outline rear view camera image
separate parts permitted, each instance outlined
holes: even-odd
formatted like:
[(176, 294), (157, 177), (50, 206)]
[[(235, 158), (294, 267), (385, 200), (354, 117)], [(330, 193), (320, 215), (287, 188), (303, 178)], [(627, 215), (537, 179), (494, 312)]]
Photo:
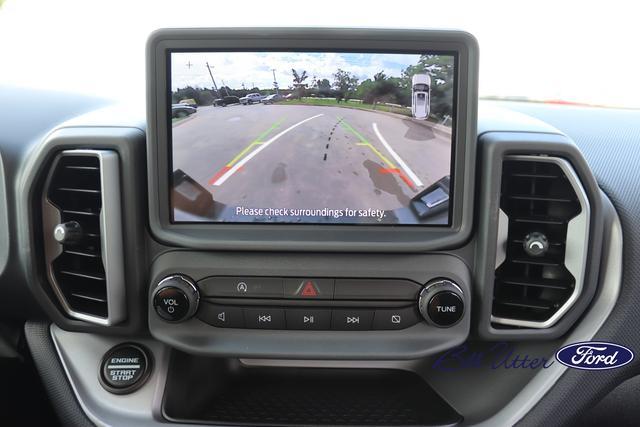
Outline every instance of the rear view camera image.
[(173, 222), (245, 223), (368, 224), (449, 225), (449, 220), (454, 114), (455, 59), (453, 55), (430, 54), (303, 52), (170, 52), (170, 84), (171, 208)]

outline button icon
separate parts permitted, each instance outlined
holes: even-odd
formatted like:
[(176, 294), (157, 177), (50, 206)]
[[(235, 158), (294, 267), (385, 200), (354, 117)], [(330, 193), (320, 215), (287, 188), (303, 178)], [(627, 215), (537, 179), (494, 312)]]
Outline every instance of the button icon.
[(401, 316), (396, 314), (391, 316), (391, 322), (394, 324), (400, 324), (401, 322)]
[(349, 324), (359, 324), (360, 322), (360, 318), (359, 316), (355, 316), (353, 317), (347, 316), (346, 319), (346, 323)]
[(272, 320), (272, 316), (270, 315), (259, 315), (258, 318), (258, 322), (265, 323), (265, 322), (270, 323)]
[(248, 289), (248, 287), (246, 283), (244, 282), (239, 282), (236, 287), (237, 288), (237, 292), (242, 293), (246, 293)]
[(220, 313), (217, 316), (217, 317), (220, 321), (225, 322), (226, 320), (226, 314), (224, 311)]
[(303, 316), (303, 323), (314, 323), (314, 316)]
[(316, 297), (320, 294), (315, 284), (312, 280), (308, 280), (302, 282), (296, 292), (296, 295), (307, 297)]

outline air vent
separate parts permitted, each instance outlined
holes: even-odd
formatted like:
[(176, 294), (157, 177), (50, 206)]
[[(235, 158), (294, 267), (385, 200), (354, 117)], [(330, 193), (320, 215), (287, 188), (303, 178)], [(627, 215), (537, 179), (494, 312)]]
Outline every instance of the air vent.
[(492, 320), (494, 324), (530, 328), (546, 328), (555, 324), (577, 299), (581, 291), (586, 262), (590, 210), (585, 193), (573, 169), (567, 161), (561, 158), (538, 156), (511, 156), (506, 158), (503, 164), (499, 220), (498, 246), (493, 299)]
[(45, 248), (48, 275), (54, 291), (66, 313), (74, 318), (104, 325), (114, 324), (124, 319), (124, 277), (122, 253), (122, 234), (120, 204), (119, 165), (117, 152), (102, 150), (69, 150), (61, 153), (55, 160), (45, 186), (43, 209)]

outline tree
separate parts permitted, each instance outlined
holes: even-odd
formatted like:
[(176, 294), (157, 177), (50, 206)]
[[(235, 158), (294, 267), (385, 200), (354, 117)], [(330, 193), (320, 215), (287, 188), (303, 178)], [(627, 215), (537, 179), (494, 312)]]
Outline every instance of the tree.
[(338, 69), (336, 73), (333, 74), (334, 80), (333, 86), (337, 91), (337, 97), (338, 101), (343, 99), (348, 100), (351, 95), (357, 87), (358, 83), (358, 78), (353, 74), (348, 72), (341, 69)]
[(302, 73), (298, 73), (295, 69), (292, 68), (293, 82), (293, 86), (298, 98), (302, 98), (304, 94), (304, 89), (308, 86), (304, 82), (308, 77), (307, 72), (303, 69)]
[(319, 80), (316, 82), (319, 95), (323, 97), (327, 97), (330, 96), (331, 92), (331, 84), (329, 80), (325, 78), (326, 79)]

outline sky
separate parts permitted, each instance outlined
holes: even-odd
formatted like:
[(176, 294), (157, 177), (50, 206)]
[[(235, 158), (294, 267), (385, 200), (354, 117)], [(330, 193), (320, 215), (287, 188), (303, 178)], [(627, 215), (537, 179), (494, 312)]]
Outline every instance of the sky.
[(0, 84), (71, 91), (145, 103), (145, 41), (154, 29), (165, 27), (335, 26), (341, 27), (454, 28), (471, 32), (480, 44), (480, 65), (479, 88), (481, 96), (519, 96), (537, 99), (553, 99), (604, 105), (640, 108), (640, 26), (637, 22), (640, 11), (639, 3), (627, 0), (592, 1), (522, 0), (457, 0), (384, 2), (328, 0), (306, 4), (299, 1), (270, 1), (184, 0), (179, 2), (160, 0), (116, 0), (102, 1), (80, 0), (6, 0), (0, 10)]
[(226, 85), (234, 89), (240, 89), (244, 83), (246, 88), (272, 88), (274, 72), (280, 88), (289, 88), (293, 82), (292, 68), (299, 72), (306, 71), (308, 76), (305, 82), (310, 85), (314, 79), (326, 79), (333, 83), (333, 75), (339, 68), (352, 73), (361, 81), (372, 78), (377, 72), (383, 71), (387, 76), (400, 77), (403, 70), (410, 65), (417, 65), (420, 55), (378, 54), (290, 52), (245, 52), (227, 53), (177, 52), (172, 54), (172, 90), (188, 86), (208, 88), (213, 85), (206, 64), (210, 65), (212, 74), (218, 86)]

